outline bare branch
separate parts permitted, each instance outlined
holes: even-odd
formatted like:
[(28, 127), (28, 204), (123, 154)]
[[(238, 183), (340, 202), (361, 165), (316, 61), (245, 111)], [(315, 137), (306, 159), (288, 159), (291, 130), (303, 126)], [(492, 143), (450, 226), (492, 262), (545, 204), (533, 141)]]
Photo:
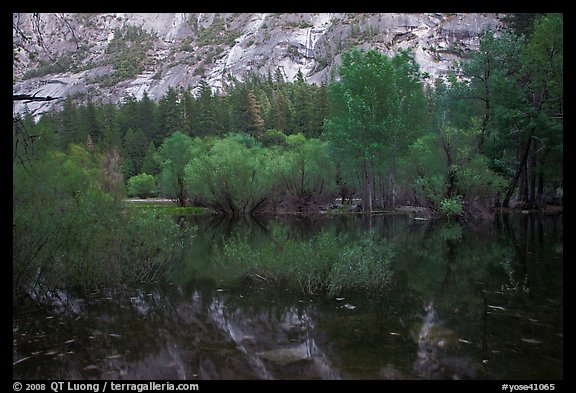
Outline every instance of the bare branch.
[(32, 23), (33, 31), (35, 32), (37, 44), (42, 48), (44, 52), (51, 62), (55, 64), (59, 67), (64, 71), (66, 70), (66, 66), (65, 68), (52, 53), (44, 41), (43, 32), (42, 34), (43, 28), (41, 25), (41, 16), (38, 12), (33, 14)]
[(59, 16), (66, 25), (71, 33), (74, 40), (76, 44), (76, 49), (79, 50), (80, 48), (80, 46), (74, 30), (67, 19), (66, 18), (64, 14), (57, 14), (57, 16)]
[(13, 97), (13, 101), (30, 101), (28, 102), (37, 101), (50, 101), (59, 99), (62, 97), (57, 97), (45, 96), (45, 97), (33, 95), (23, 94), (14, 94)]

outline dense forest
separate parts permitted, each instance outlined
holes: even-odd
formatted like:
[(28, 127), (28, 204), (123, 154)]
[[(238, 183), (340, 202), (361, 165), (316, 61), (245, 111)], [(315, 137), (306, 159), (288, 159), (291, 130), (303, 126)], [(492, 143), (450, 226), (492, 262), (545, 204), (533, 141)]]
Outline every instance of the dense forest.
[[(143, 266), (124, 265), (125, 273), (107, 269), (106, 274), (139, 277), (155, 274), (154, 264), (172, 250), (157, 247), (166, 238), (179, 236), (170, 220), (130, 215), (118, 208), (126, 196), (173, 198), (179, 206), (198, 206), (229, 215), (288, 212), (307, 213), (336, 207), (346, 211), (353, 200), (355, 210), (365, 213), (407, 205), (425, 207), (436, 214), (462, 220), (486, 216), (495, 208), (537, 209), (562, 202), (563, 178), (563, 15), (549, 14), (534, 18), (534, 24), (496, 34), (489, 30), (480, 37), (480, 46), (445, 79), (430, 80), (407, 51), (390, 58), (374, 50), (347, 50), (336, 81), (320, 86), (305, 83), (301, 72), (294, 82), (285, 81), (280, 72), (263, 77), (253, 74), (229, 88), (223, 95), (215, 95), (205, 81), (193, 92), (172, 89), (158, 102), (126, 96), (121, 105), (93, 101), (88, 97), (66, 98), (62, 110), (43, 115), (37, 122), (30, 113), (14, 117), (13, 138), (14, 261), (23, 261), (15, 271), (15, 287), (19, 287), (20, 273), (33, 271), (33, 260), (73, 260), (75, 255), (98, 254), (101, 249), (114, 250), (118, 260), (139, 252)], [(151, 227), (147, 242), (137, 237), (143, 227)]]
[(477, 207), (516, 206), (533, 209), (562, 199), (562, 115), (563, 111), (562, 60), (562, 15), (548, 15), (538, 20), (534, 28), (523, 34), (486, 32), (481, 38), (480, 47), (445, 80), (428, 81), (407, 51), (390, 59), (376, 52), (349, 51), (344, 57), (339, 81), (320, 86), (305, 83), (301, 72), (293, 83), (284, 81), (281, 72), (263, 78), (254, 73), (221, 95), (215, 95), (205, 81), (198, 87), (196, 96), (191, 91), (171, 90), (158, 102), (153, 102), (145, 94), (141, 101), (127, 95), (121, 105), (92, 102), (89, 96), (77, 101), (68, 96), (62, 111), (45, 114), (36, 124), (28, 114), (15, 123), (15, 161), (26, 167), (27, 160), (39, 160), (22, 151), (25, 134), (33, 137), (35, 150), (58, 151), (68, 154), (82, 148), (94, 163), (99, 162), (104, 190), (115, 195), (165, 196), (177, 199), (181, 207), (192, 203), (211, 207), (224, 213), (253, 213), (274, 210), (280, 202), (287, 209), (314, 209), (337, 196), (361, 198), (364, 211), (407, 205), (427, 206), (442, 213), (460, 215)]

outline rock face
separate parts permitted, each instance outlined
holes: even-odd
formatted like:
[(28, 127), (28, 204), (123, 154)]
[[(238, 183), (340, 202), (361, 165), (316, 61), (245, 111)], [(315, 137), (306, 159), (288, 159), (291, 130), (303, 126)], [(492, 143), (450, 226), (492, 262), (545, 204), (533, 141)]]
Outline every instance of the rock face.
[[(127, 93), (139, 99), (146, 93), (154, 100), (161, 98), (169, 88), (195, 89), (203, 77), (217, 94), (223, 93), (228, 86), (252, 73), (293, 80), (300, 70), (307, 82), (318, 84), (336, 79), (342, 52), (349, 48), (375, 49), (390, 55), (406, 50), (412, 51), (423, 72), (435, 77), (444, 76), (457, 61), (465, 58), (467, 53), (478, 46), (478, 34), (487, 29), (498, 30), (502, 28), (501, 14), (442, 14), (438, 13), (402, 14), (337, 14), (325, 13), (247, 14), (186, 13), (144, 14), (107, 13), (103, 14), (13, 14), (13, 40), (14, 46), (13, 93), (56, 97), (75, 96), (80, 98), (89, 95), (95, 100), (118, 103)], [(15, 103), (14, 111), (21, 112), (26, 108), (37, 115), (62, 102)]]

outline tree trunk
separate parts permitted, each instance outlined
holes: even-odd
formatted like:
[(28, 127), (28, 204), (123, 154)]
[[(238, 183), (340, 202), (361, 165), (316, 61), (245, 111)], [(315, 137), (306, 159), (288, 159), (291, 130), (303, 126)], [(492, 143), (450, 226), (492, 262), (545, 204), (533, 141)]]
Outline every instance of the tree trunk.
[(362, 185), (361, 183), (362, 191), (362, 207), (364, 212), (371, 213), (372, 211), (372, 177), (370, 173), (368, 161), (363, 160), (362, 167)]
[(485, 105), (483, 118), (481, 128), (479, 146), (479, 150), (481, 154), (484, 154), (484, 144), (486, 131), (490, 117), (490, 96), (489, 92), (488, 79), (490, 75), (489, 70), (486, 77), (483, 81), (484, 87), (484, 92), (485, 96), (483, 100)]
[(456, 176), (454, 171), (452, 167), (453, 161), (451, 148), (446, 138), (442, 128), (440, 132), (442, 144), (446, 159), (447, 171), (446, 198), (451, 198), (455, 191), (455, 186)]
[(524, 205), (528, 200), (529, 179), (528, 174), (529, 174), (528, 170), (529, 166), (529, 155), (526, 161), (525, 165), (523, 166), (521, 178), (520, 197), (520, 202)]
[(390, 197), (391, 203), (391, 208), (394, 209), (395, 207), (395, 178), (394, 169), (393, 165), (390, 169), (389, 180), (389, 186), (391, 198)]
[(178, 187), (177, 202), (179, 207), (185, 207), (186, 205), (186, 193), (183, 179), (179, 178), (178, 177), (177, 184), (178, 182)]
[(536, 188), (537, 172), (536, 174), (537, 167), (536, 162), (537, 158), (536, 149), (536, 144), (533, 143), (531, 148), (532, 152), (529, 162), (530, 162), (529, 169), (530, 169), (529, 173), (530, 173), (529, 179), (528, 202), (527, 208), (532, 209), (537, 209), (536, 198)]
[(532, 128), (527, 139), (521, 161), (513, 177), (512, 182), (506, 193), (505, 197), (502, 204), (503, 207), (508, 208), (510, 200), (515, 190), (521, 175), (526, 167), (527, 161), (531, 146), (532, 136), (535, 129)]
[(544, 175), (541, 171), (538, 176), (537, 193), (537, 202), (540, 206), (545, 207), (547, 203), (546, 196), (544, 192), (544, 181), (545, 183)]
[(385, 193), (384, 180), (384, 176), (382, 172), (380, 172), (378, 178), (379, 182), (379, 186), (378, 188), (380, 196), (381, 203), (381, 207), (384, 208), (387, 204), (385, 200)]

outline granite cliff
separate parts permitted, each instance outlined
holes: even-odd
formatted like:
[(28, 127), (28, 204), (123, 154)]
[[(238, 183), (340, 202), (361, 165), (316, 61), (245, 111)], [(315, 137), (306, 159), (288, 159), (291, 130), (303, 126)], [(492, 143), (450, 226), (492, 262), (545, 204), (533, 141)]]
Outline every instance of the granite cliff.
[[(390, 13), (376, 14), (285, 13), (281, 14), (251, 13), (224, 14), (212, 13), (178, 13), (160, 14), (146, 13), (52, 14), (13, 14), (13, 93), (57, 97), (75, 96), (81, 98), (90, 95), (92, 99), (118, 103), (127, 93), (140, 99), (145, 92), (153, 99), (159, 99), (171, 88), (195, 89), (203, 77), (218, 94), (229, 85), (253, 72), (293, 80), (300, 70), (307, 82), (319, 84), (336, 78), (343, 51), (352, 47), (376, 49), (390, 55), (406, 49), (412, 51), (423, 73), (435, 77), (446, 75), (456, 62), (465, 59), (470, 51), (478, 47), (478, 34), (487, 29), (499, 30), (503, 25), (501, 14)], [(62, 99), (48, 102), (16, 102), (13, 107), (16, 112), (28, 110), (37, 115), (61, 104)]]

